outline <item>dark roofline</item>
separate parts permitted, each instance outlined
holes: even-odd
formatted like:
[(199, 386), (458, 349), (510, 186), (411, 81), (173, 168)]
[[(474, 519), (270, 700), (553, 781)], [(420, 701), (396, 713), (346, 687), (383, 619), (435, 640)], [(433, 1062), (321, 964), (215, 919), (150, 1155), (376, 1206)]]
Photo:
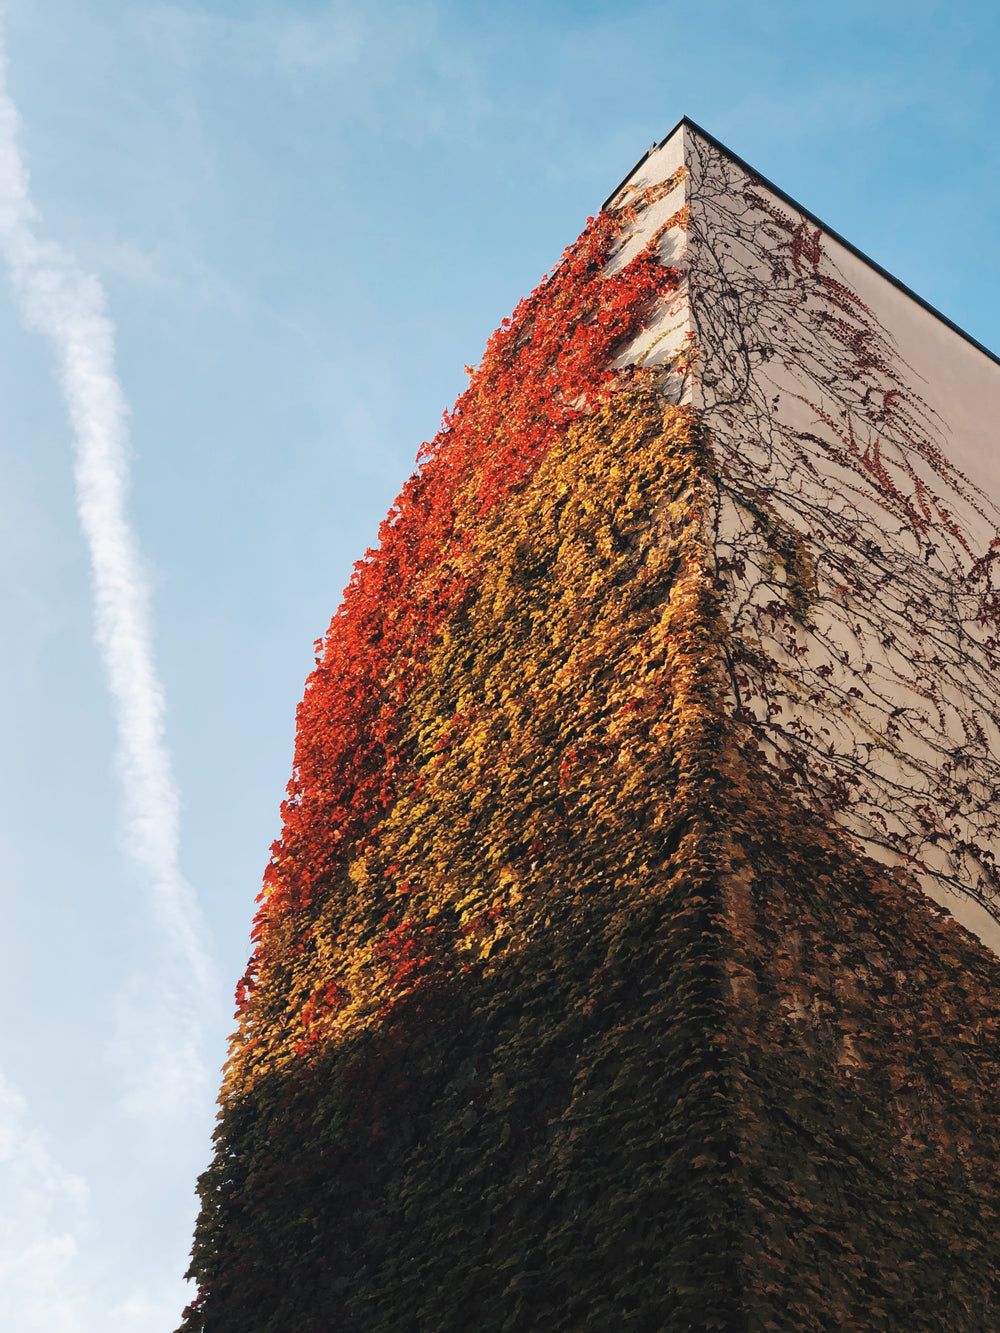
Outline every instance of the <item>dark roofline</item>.
[(861, 250), (821, 220), (716, 138), (688, 117), (684, 115), (662, 140), (646, 151), (602, 204), (602, 211), (606, 210), (611, 202), (653, 152), (659, 150), (683, 127), (687, 127), (761, 183), (768, 191), (788, 205), (856, 257), (995, 363), (1000, 365), (1000, 356), (993, 352)]

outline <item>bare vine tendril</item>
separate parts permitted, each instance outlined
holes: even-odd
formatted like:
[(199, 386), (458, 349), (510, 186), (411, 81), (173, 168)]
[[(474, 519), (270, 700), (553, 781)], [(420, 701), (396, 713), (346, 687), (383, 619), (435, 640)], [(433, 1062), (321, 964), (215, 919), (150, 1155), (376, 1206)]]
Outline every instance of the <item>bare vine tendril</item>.
[(995, 800), (1000, 789), (996, 561), (1000, 523), (998, 508), (949, 462), (947, 426), (923, 399), (889, 332), (841, 274), (820, 231), (773, 200), (764, 186), (702, 140), (693, 140), (690, 284), (705, 413), (718, 453), (717, 567), (731, 603), (731, 695), (739, 717), (801, 800), (833, 813), (876, 857), (899, 861), (976, 900), (1000, 919), (1000, 880), (996, 867)]

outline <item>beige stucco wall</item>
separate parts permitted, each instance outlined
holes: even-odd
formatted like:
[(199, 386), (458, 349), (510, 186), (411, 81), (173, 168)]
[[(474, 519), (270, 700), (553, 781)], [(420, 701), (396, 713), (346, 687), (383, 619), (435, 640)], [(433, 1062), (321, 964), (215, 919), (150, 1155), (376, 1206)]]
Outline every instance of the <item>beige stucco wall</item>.
[(825, 808), (871, 855), (913, 868), (929, 893), (1000, 952), (1000, 929), (987, 909), (998, 902), (994, 793), (1000, 786), (1000, 662), (990, 545), (1000, 531), (1000, 365), (685, 124), (639, 167), (612, 205), (621, 208), (684, 169), (671, 193), (638, 212), (612, 265), (625, 261), (660, 230), (660, 258), (684, 271), (687, 280), (619, 360), (664, 366), (673, 396), (699, 405), (713, 431), (720, 464), (718, 568), (729, 594), (734, 643), (733, 704), (785, 780), (804, 802)]

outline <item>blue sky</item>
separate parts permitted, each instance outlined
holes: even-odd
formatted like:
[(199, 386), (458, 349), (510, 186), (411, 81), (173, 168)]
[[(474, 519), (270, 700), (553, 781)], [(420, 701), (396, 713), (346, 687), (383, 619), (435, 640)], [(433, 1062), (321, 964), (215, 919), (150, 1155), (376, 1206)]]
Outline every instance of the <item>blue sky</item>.
[[(115, 766), (121, 725), (95, 636), (90, 557), (73, 496), (73, 435), (59, 378), (59, 335), (31, 327), (30, 301), (3, 276), (0, 303), (0, 613), (7, 632), (0, 662), (0, 1006), (0, 1279), (17, 1309), (10, 1333), (170, 1333), (179, 1318), (197, 1172), (205, 1163), (234, 985), (246, 958), (251, 911), (290, 767), (294, 710), (319, 637), (378, 522), (496, 324), (533, 286), (650, 142), (688, 114), (988, 346), (1000, 350), (1000, 94), (1000, 9), (989, 3), (701, 3), (383, 3), (147, 3), (143, 0), (7, 0), (8, 90), (21, 115), (19, 150), (30, 173), (33, 235), (59, 245), (72, 272), (99, 278), (116, 336), (118, 383), (130, 410), (129, 522), (142, 553), (132, 571), (149, 597), (152, 653), (167, 705), (164, 746), (180, 801), (179, 864), (199, 906), (183, 899), (198, 950), (176, 943), (126, 829), (129, 805)], [(186, 1043), (189, 1059), (167, 1095), (134, 1077)], [(207, 979), (193, 977), (197, 950), (210, 959)]]

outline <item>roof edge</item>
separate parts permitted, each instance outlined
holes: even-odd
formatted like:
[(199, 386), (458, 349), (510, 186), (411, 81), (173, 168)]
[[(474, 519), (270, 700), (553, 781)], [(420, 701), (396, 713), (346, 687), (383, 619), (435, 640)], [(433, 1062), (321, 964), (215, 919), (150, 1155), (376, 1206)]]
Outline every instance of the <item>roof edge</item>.
[(610, 203), (652, 153), (659, 150), (682, 128), (687, 127), (749, 174), (758, 180), (763, 187), (880, 275), (900, 291), (996, 364), (1000, 366), (1000, 356), (978, 340), (872, 258), (824, 222), (808, 209), (689, 117), (683, 116), (660, 141), (647, 150), (601, 205), (601, 211), (606, 210)]

